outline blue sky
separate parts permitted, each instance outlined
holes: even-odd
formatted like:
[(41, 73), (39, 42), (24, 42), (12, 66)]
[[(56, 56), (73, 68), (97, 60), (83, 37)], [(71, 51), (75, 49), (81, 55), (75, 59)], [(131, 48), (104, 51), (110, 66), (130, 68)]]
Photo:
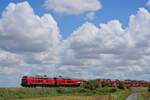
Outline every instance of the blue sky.
[(57, 76), (61, 75), (65, 77), (81, 78), (86, 79), (100, 78), (123, 79), (127, 79), (148, 80), (150, 75), (150, 27), (150, 0), (75, 0), (77, 1), (69, 0), (0, 0), (0, 70), (0, 86), (19, 86), (20, 80), (23, 75), (47, 75), (51, 77)]
[(51, 13), (58, 23), (61, 33), (64, 38), (66, 38), (76, 29), (85, 22), (88, 21), (93, 23), (98, 26), (99, 26), (99, 24), (108, 22), (109, 21), (115, 19), (119, 20), (123, 25), (124, 27), (127, 26), (129, 18), (129, 17), (131, 14), (135, 14), (138, 10), (138, 9), (142, 7), (146, 8), (145, 4), (147, 3), (147, 0), (112, 0), (101, 0), (102, 8), (101, 10), (97, 11), (96, 10), (95, 18), (92, 20), (88, 20), (84, 18), (84, 14), (78, 15), (73, 15), (57, 14), (50, 11), (45, 10), (43, 4), (44, 4), (44, 0), (0, 0), (0, 13), (2, 13), (2, 12), (5, 8), (10, 2), (18, 3), (19, 2), (28, 1), (33, 8), (36, 14), (38, 14), (40, 16), (46, 13)]

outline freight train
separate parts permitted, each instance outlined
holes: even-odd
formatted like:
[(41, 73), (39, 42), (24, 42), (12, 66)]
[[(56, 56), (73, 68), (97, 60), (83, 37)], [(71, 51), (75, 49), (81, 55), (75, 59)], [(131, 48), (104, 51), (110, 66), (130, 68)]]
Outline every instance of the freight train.
[[(87, 81), (79, 79), (74, 79), (66, 78), (60, 77), (62, 76), (52, 78), (45, 76), (47, 75), (42, 76), (36, 75), (38, 76), (23, 76), (21, 80), (21, 86), (25, 87), (29, 87), (33, 88), (38, 87), (75, 87), (79, 86), (84, 85)], [(122, 84), (127, 87), (146, 87), (150, 85), (150, 82), (145, 81), (129, 80), (119, 80), (115, 79), (117, 80), (105, 79), (97, 79), (93, 81), (97, 82), (96, 83), (96, 85), (101, 85), (102, 87), (104, 86), (115, 87), (120, 85), (121, 84)]]
[(47, 75), (41, 76), (37, 75), (39, 76), (23, 76), (21, 82), (21, 86), (25, 87), (29, 87), (33, 88), (38, 87), (60, 87), (58, 86), (65, 87), (75, 87), (79, 86), (84, 82), (83, 80), (75, 79), (64, 78), (60, 76), (58, 77), (51, 78), (46, 76)]
[(101, 86), (105, 85), (103, 86), (115, 87), (120, 85), (121, 84), (122, 84), (127, 87), (148, 87), (150, 84), (150, 82), (149, 82), (142, 80), (141, 81), (135, 80), (119, 80), (115, 79), (117, 80), (103, 79), (98, 79), (96, 80), (95, 80), (97, 85), (103, 85)]

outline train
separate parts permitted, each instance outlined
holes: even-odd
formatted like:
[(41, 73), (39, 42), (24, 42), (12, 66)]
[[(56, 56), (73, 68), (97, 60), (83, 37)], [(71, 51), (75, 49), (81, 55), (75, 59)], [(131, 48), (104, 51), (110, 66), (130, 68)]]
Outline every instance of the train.
[(103, 85), (101, 86), (105, 85), (103, 86), (115, 87), (120, 85), (121, 84), (122, 84), (127, 87), (148, 87), (150, 84), (150, 82), (144, 81), (145, 80), (138, 81), (140, 80), (119, 80), (115, 79), (117, 80), (105, 79), (99, 79), (95, 80), (95, 81), (97, 85)]
[(23, 76), (21, 80), (21, 86), (24, 87), (34, 88), (39, 87), (77, 87), (81, 85), (84, 81), (85, 80), (76, 79), (64, 78), (60, 76), (58, 77), (52, 77), (54, 78), (48, 77), (45, 75), (43, 76), (37, 75), (35, 76)]
[[(88, 80), (77, 79), (71, 78), (63, 78), (62, 76), (56, 77), (50, 78), (52, 77), (48, 77), (45, 75), (43, 76), (38, 75), (34, 76), (23, 76), (21, 80), (21, 86), (24, 87), (34, 88), (39, 87), (76, 87), (85, 85)], [(115, 79), (117, 80), (105, 79), (97, 79), (93, 80), (95, 81), (97, 85), (101, 85), (102, 87), (104, 86), (113, 87), (120, 86), (118, 85), (122, 84), (127, 87), (146, 87), (150, 85), (150, 82), (145, 81), (131, 80), (119, 80)]]

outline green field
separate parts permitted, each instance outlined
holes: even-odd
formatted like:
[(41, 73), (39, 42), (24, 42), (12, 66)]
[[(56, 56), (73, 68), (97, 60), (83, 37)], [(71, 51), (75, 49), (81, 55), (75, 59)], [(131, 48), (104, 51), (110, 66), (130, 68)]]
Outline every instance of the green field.
[(87, 84), (83, 85), (84, 86), (74, 88), (70, 87), (65, 87), (47, 88), (0, 88), (0, 100), (125, 100), (127, 96), (128, 96), (133, 93), (138, 92), (139, 94), (139, 100), (150, 100), (149, 98), (150, 98), (149, 94), (144, 94), (148, 89), (147, 87), (143, 87), (137, 88), (139, 87), (134, 87), (128, 88), (121, 85), (117, 87), (109, 87), (105, 86), (105, 87), (95, 85), (95, 83), (93, 82), (87, 82)]
[[(106, 96), (54, 96), (50, 97), (47, 97), (39, 98), (25, 99), (23, 100), (108, 100), (108, 97)], [(114, 100), (113, 98), (112, 100)]]
[(117, 90), (113, 88), (108, 88), (108, 87), (95, 90), (91, 90), (82, 88), (78, 87), (80, 88), (49, 88), (51, 89), (43, 88), (0, 88), (0, 100), (123, 100), (130, 94), (126, 91), (125, 91), (117, 89)]

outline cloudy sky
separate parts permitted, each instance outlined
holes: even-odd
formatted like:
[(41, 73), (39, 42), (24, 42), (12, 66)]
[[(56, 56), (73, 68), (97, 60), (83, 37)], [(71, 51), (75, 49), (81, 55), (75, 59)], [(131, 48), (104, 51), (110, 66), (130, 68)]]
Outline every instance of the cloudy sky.
[(61, 75), (64, 77), (88, 79), (98, 78), (121, 79), (127, 79), (150, 80), (150, 0), (106, 0), (37, 0), (0, 0), (0, 85), (1, 87), (5, 86), (9, 87), (14, 86), (20, 86), (20, 80), (23, 75), (47, 75), (52, 77)]

